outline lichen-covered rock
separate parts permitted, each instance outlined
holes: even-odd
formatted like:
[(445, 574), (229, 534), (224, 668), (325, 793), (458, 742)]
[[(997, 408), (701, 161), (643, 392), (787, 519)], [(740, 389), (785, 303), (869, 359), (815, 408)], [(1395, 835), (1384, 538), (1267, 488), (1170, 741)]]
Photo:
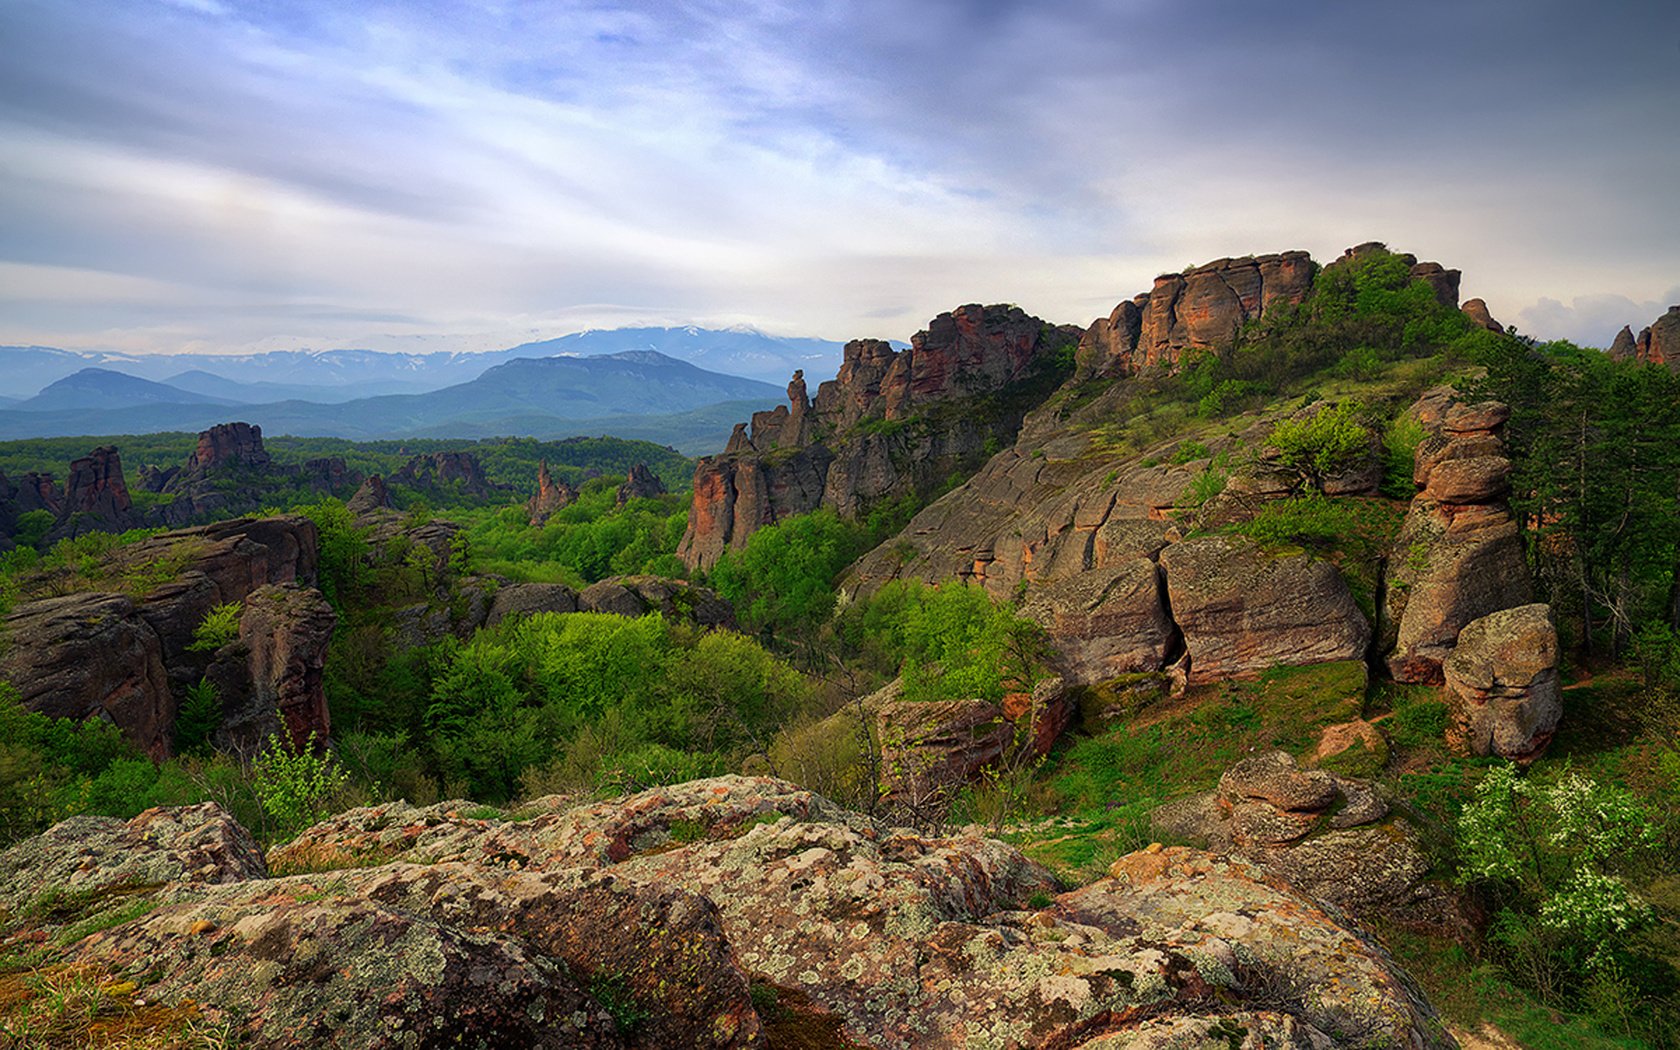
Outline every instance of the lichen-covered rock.
[(1302, 555), (1275, 555), (1249, 542), (1224, 536), (1208, 536), (1172, 544), (1160, 553), (1172, 615), (1183, 633), (1189, 657), (1189, 681), (1194, 684), (1254, 675), (1270, 667), (1363, 659), (1370, 637), (1370, 625), (1355, 603), (1344, 579), (1333, 565)]
[(1015, 738), (1015, 730), (999, 705), (980, 699), (955, 700), (898, 701), (881, 704), (876, 713), (876, 733), (881, 745), (883, 790), (891, 797), (916, 804), (950, 797), (1006, 754)]
[(1451, 655), (1445, 660), (1444, 673), (1452, 716), (1448, 738), (1473, 755), (1494, 755), (1525, 763), (1539, 757), (1554, 735), (1562, 713), (1560, 686), (1557, 668), (1558, 639), (1547, 604), (1530, 604), (1499, 611), (1473, 621), (1464, 628)]
[(569, 613), (578, 611), (578, 593), (564, 584), (519, 583), (504, 585), (497, 589), (491, 602), (487, 616), (487, 625), (493, 626), (511, 615), (531, 615), (539, 613)]
[(77, 918), (107, 898), (157, 891), (161, 887), (238, 882), (267, 876), (263, 855), (248, 832), (215, 802), (195, 806), (150, 808), (128, 822), (109, 817), (75, 816), (0, 853), (0, 909), (14, 914), (30, 912), (48, 918)]

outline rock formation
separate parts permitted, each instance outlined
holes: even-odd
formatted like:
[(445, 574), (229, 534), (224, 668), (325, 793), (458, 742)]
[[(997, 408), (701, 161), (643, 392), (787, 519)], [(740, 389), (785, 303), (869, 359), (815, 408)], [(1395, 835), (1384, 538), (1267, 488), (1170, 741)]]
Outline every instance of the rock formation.
[(1492, 613), (1466, 624), (1443, 668), (1452, 717), (1448, 740), (1472, 755), (1494, 755), (1523, 763), (1537, 758), (1555, 734), (1562, 712), (1558, 666), (1558, 638), (1547, 604), (1529, 604)]
[[(203, 673), (202, 661), (189, 649), (196, 630), (215, 606), (242, 601), (255, 590), (269, 584), (313, 583), (316, 571), (316, 529), (306, 517), (284, 517), (258, 520), (241, 519), (164, 534), (112, 551), (99, 571), (114, 582), (144, 579), (164, 566), (170, 574), (138, 596), (91, 591), (18, 602), (3, 622), (8, 642), (0, 656), (0, 678), (16, 684), (26, 707), (60, 718), (102, 717), (115, 723), (139, 747), (157, 759), (169, 754), (178, 699)], [(276, 635), (275, 646), (292, 645)]]
[(1473, 298), (1465, 301), (1459, 308), (1471, 322), (1479, 327), (1498, 334), (1504, 334), (1505, 327), (1495, 320), (1491, 315), (1485, 301), (1479, 298)]
[(1427, 433), (1415, 452), (1414, 481), (1418, 489), (1389, 559), (1384, 602), (1379, 615), (1379, 632), (1390, 672), (1398, 682), (1442, 682), (1442, 664), (1466, 624), (1487, 614), (1529, 602), (1531, 587), (1519, 529), (1506, 501), (1510, 486), (1510, 465), (1500, 433), (1510, 409), (1496, 401), (1466, 406), (1447, 388), (1430, 391), (1410, 410)]
[(563, 478), (556, 481), (550, 472), (545, 459), (540, 462), (538, 477), (538, 492), (525, 504), (530, 526), (541, 526), (556, 511), (575, 502), (578, 494)]
[(823, 506), (854, 520), (888, 499), (925, 495), (951, 476), (973, 470), (984, 459), (986, 443), (1011, 440), (1028, 405), (1016, 403), (1024, 384), (1050, 367), (1051, 352), (1073, 341), (1072, 332), (1056, 329), (1014, 307), (969, 305), (936, 317), (902, 352), (877, 339), (848, 342), (837, 378), (821, 383), (815, 401), (808, 400), (802, 372), (788, 385), (789, 405), (754, 414), (750, 429), (738, 426), (723, 454), (699, 461), (689, 524), (677, 554), (690, 566), (710, 567), (725, 550), (742, 547), (755, 529)]
[(637, 463), (630, 468), (626, 480), (617, 490), (616, 501), (619, 506), (623, 506), (632, 499), (651, 499), (665, 494), (667, 490), (664, 484), (645, 464)]
[(1110, 680), (1122, 675), (1158, 670), (1170, 663), (1182, 646), (1181, 635), (1167, 608), (1165, 578), (1159, 565), (1149, 557), (1135, 557), (1108, 568), (1094, 569), (1051, 582), (1034, 592), (1021, 612), (1044, 627), (1054, 642), (1059, 658), (1058, 670), (1073, 684), (1087, 684)]
[(1219, 260), (1180, 273), (1157, 276), (1152, 290), (1120, 303), (1108, 317), (1094, 322), (1083, 335), (1077, 353), (1080, 378), (1128, 376), (1151, 370), (1175, 371), (1182, 353), (1189, 349), (1221, 349), (1230, 347), (1242, 325), (1280, 304), (1297, 305), (1310, 292), (1316, 268), (1306, 251), (1292, 251), (1279, 254)]
[(268, 466), (273, 461), (263, 445), (261, 427), (238, 421), (213, 426), (199, 435), (197, 447), (187, 460), (183, 473), (190, 475), (237, 468), (260, 469)]
[(1664, 365), (1674, 372), (1680, 372), (1680, 305), (1669, 307), (1667, 312), (1650, 326), (1642, 330), (1635, 343), (1633, 357), (1647, 363)]
[(255, 754), (270, 735), (284, 730), (295, 745), (303, 746), (312, 736), (322, 745), (330, 739), (331, 725), (322, 680), (328, 645), (337, 617), (320, 591), (291, 583), (259, 587), (245, 597), (237, 641), (220, 652), (205, 677), (216, 685), (222, 704), (222, 719), (213, 739), (218, 750), (246, 755)]
[(274, 485), (301, 484), (323, 493), (349, 494), (361, 479), (338, 457), (314, 459), (299, 467), (276, 464), (264, 445), (260, 426), (239, 422), (221, 423), (199, 434), (196, 448), (182, 465), (162, 468), (150, 464), (141, 468), (139, 476), (144, 490), (169, 497), (169, 501), (150, 508), (146, 519), (148, 524), (174, 526), (240, 513), (254, 513), (268, 502)]
[(1165, 805), (1153, 814), (1157, 828), (1181, 838), (1201, 841), (1218, 853), (1238, 855), (1318, 901), (1329, 903), (1363, 919), (1383, 919), (1414, 927), (1453, 928), (1461, 923), (1457, 898), (1450, 889), (1429, 878), (1432, 862), (1418, 832), (1405, 817), (1393, 812), (1372, 783), (1315, 769), (1302, 770), (1294, 758), (1280, 750), (1247, 757), (1222, 774), (1215, 792)]
[(43, 537), (49, 542), (94, 531), (121, 532), (142, 524), (127, 488), (117, 448), (104, 445), (71, 462), (65, 486), (61, 489), (52, 475), (28, 472), (13, 485), (0, 473), (0, 538), (15, 535), (18, 519), (28, 512), (45, 511), (53, 520)]
[[(462, 1045), (693, 1047), (765, 1047), (767, 1030), (791, 1016), (800, 1032), (822, 1032), (831, 1044), (902, 1047), (1187, 1045), (1239, 1029), (1276, 1046), (1364, 1045), (1429, 1050), (1453, 1045), (1411, 983), (1375, 944), (1255, 867), (1190, 850), (1153, 848), (1118, 860), (1109, 877), (1067, 894), (1011, 846), (974, 836), (936, 837), (885, 828), (780, 781), (727, 776), (579, 806), (551, 796), (518, 821), (466, 817), (461, 802), (420, 809), (397, 803), (340, 814), (270, 855), (270, 868), (309, 870), (342, 858), (328, 874), (261, 879), (253, 850), (232, 865), (199, 863), (213, 824), (230, 845), (243, 838), (213, 806), (187, 817), (153, 810), (131, 823), (67, 824), (0, 854), (0, 898), (32, 924), (32, 943), (44, 943), (87, 914), (131, 908), (100, 933), (51, 949), (63, 962), (112, 973), (142, 962), (155, 976), (146, 998), (164, 1008), (190, 999), (236, 1025), (243, 1045), (274, 1048), (327, 1037), (354, 1047)], [(121, 879), (104, 861), (107, 844), (142, 840), (160, 880)], [(71, 914), (38, 904), (51, 890), (39, 873), (61, 871), (76, 884), (81, 910)], [(639, 1003), (642, 1024), (623, 1030), (601, 1003)], [(155, 906), (136, 916), (136, 896)]]
[(439, 452), (411, 457), (401, 468), (388, 479), (390, 483), (399, 484), (428, 493), (446, 492), (452, 494), (464, 494), (482, 498), (490, 495), (494, 488), (485, 477), (476, 456), (467, 452)]
[(380, 475), (369, 475), (361, 484), (346, 504), (346, 509), (358, 521), (375, 516), (378, 512), (392, 510), (393, 506), (387, 485)]

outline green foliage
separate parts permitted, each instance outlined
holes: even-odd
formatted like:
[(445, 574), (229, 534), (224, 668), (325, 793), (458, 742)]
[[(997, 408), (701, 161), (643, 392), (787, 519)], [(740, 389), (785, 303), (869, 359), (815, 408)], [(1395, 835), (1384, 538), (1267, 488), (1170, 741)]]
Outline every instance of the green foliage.
[(1192, 439), (1182, 442), (1175, 450), (1170, 462), (1175, 465), (1181, 465), (1198, 459), (1211, 458), (1212, 453), (1204, 443)]
[(212, 734), (220, 725), (222, 713), (221, 702), (214, 684), (206, 679), (201, 679), (189, 687), (177, 713), (174, 728), (174, 745), (177, 753), (208, 753)]
[(1279, 465), (1293, 472), (1315, 489), (1322, 489), (1325, 480), (1355, 469), (1370, 449), (1371, 433), (1361, 420), (1362, 407), (1355, 402), (1347, 401), (1332, 406), (1300, 413), (1275, 425), (1267, 439), (1267, 445), (1277, 451)]
[(1046, 650), (1042, 631), (1036, 624), (1017, 616), (1012, 604), (995, 602), (981, 587), (954, 581), (935, 587), (915, 581), (891, 581), (866, 600), (848, 607), (838, 619), (837, 632), (851, 650), (862, 653), (866, 662), (888, 673), (903, 675), (906, 700), (977, 698), (999, 700), (1008, 692), (1028, 690), (1042, 674)]
[(270, 736), (262, 751), (252, 764), (253, 778), (256, 795), (282, 840), (291, 838), (330, 813), (332, 804), (348, 784), (348, 776), (332, 755), (319, 747), (313, 733), (300, 745), (285, 734), (277, 733)]
[(1383, 478), (1380, 492), (1390, 499), (1409, 499), (1414, 495), (1416, 487), (1413, 481), (1416, 449), (1426, 435), (1422, 426), (1412, 415), (1403, 413), (1395, 418), (1383, 434)]
[(687, 570), (673, 557), (687, 523), (688, 496), (667, 495), (652, 499), (635, 499), (620, 507), (615, 496), (622, 477), (606, 476), (583, 482), (578, 501), (558, 511), (541, 526), (531, 526), (521, 505), (461, 516), (469, 522), (467, 558), (477, 570), (494, 572), (518, 580), (584, 585), (612, 575), (643, 574), (682, 576)]
[(237, 640), (243, 606), (238, 601), (214, 606), (195, 630), (193, 640), (186, 648), (193, 652), (214, 652)]
[(771, 636), (809, 637), (831, 615), (836, 601), (835, 579), (841, 571), (874, 544), (869, 530), (823, 509), (756, 530), (742, 549), (725, 552), (707, 578), (720, 594), (733, 603), (742, 627)]
[(346, 505), (336, 498), (326, 497), (315, 503), (298, 509), (314, 523), (318, 532), (318, 583), (323, 593), (335, 607), (340, 607), (360, 592), (372, 554), (366, 530), (357, 527)]
[(38, 547), (55, 522), (54, 516), (46, 510), (33, 510), (24, 513), (17, 518), (12, 539), (18, 547)]
[(1211, 464), (1193, 478), (1180, 498), (1180, 505), (1189, 508), (1199, 508), (1212, 499), (1223, 493), (1229, 481), (1229, 472)]
[(1394, 712), (1390, 728), (1395, 742), (1407, 747), (1419, 748), (1439, 743), (1445, 735), (1450, 719), (1450, 707), (1443, 701), (1420, 701), (1400, 708)]

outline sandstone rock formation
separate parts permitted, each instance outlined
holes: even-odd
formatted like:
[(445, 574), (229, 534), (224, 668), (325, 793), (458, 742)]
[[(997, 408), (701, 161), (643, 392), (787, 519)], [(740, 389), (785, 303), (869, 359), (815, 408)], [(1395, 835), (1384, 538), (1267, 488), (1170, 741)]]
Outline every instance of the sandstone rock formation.
[(1096, 321), (1085, 331), (1076, 355), (1080, 378), (1128, 376), (1151, 370), (1174, 371), (1184, 350), (1229, 348), (1242, 325), (1280, 304), (1298, 304), (1309, 293), (1316, 268), (1306, 251), (1292, 251), (1279, 254), (1217, 260), (1178, 274), (1157, 276), (1152, 290), (1118, 304), (1108, 318)]
[(1650, 326), (1642, 330), (1636, 341), (1634, 352), (1634, 358), (1647, 363), (1664, 365), (1672, 371), (1680, 372), (1680, 305), (1673, 306)]
[(346, 504), (346, 509), (358, 521), (374, 517), (379, 511), (392, 510), (393, 506), (387, 484), (379, 474), (367, 476)]
[[(159, 759), (169, 752), (178, 699), (203, 673), (202, 661), (188, 649), (198, 627), (215, 606), (241, 601), (266, 584), (313, 583), (317, 565), (315, 524), (299, 516), (265, 519), (241, 519), (162, 534), (111, 552), (99, 571), (112, 582), (147, 580), (150, 586), (138, 599), (119, 593), (92, 591), (19, 602), (4, 622), (9, 645), (0, 654), (0, 677), (16, 684), (26, 706), (57, 717), (110, 719), (145, 752)], [(170, 575), (160, 582), (149, 582), (161, 566)]]
[(121, 532), (142, 524), (127, 488), (117, 448), (104, 445), (73, 461), (62, 490), (52, 475), (29, 471), (14, 485), (0, 472), (0, 539), (15, 535), (19, 518), (28, 512), (45, 511), (53, 520), (43, 537), (49, 542), (94, 531)]
[(1430, 879), (1431, 860), (1415, 828), (1402, 816), (1391, 811), (1372, 783), (1319, 770), (1303, 770), (1289, 754), (1274, 750), (1243, 760), (1222, 774), (1216, 791), (1162, 807), (1153, 815), (1156, 825), (1170, 834), (1204, 842), (1217, 853), (1239, 855), (1305, 894), (1364, 919), (1384, 919), (1415, 927), (1452, 928), (1460, 923), (1458, 900), (1450, 889)]
[(331, 724), (322, 681), (328, 646), (337, 617), (321, 592), (293, 583), (260, 587), (245, 597), (237, 642), (223, 650), (205, 676), (217, 686), (224, 714), (213, 740), (219, 750), (246, 755), (256, 753), (270, 735), (284, 730), (295, 745), (302, 746), (313, 736), (320, 745), (330, 740)]
[(1547, 604), (1529, 604), (1492, 613), (1466, 624), (1443, 668), (1452, 715), (1448, 739), (1473, 755), (1493, 755), (1525, 763), (1538, 757), (1554, 736), (1562, 711), (1557, 663), (1558, 639)]
[(563, 478), (556, 481), (550, 472), (545, 459), (540, 462), (538, 477), (538, 492), (525, 504), (530, 526), (541, 526), (556, 511), (575, 502), (578, 494)]
[(1035, 591), (1021, 612), (1045, 628), (1059, 657), (1058, 670), (1071, 684), (1082, 685), (1111, 680), (1121, 675), (1158, 670), (1175, 657), (1182, 638), (1167, 609), (1165, 579), (1159, 565), (1149, 557), (1136, 557), (1109, 568), (1094, 569), (1057, 580)]
[[(710, 567), (725, 550), (741, 547), (756, 528), (825, 506), (853, 520), (886, 500), (926, 494), (953, 475), (969, 472), (982, 462), (988, 440), (999, 444), (1011, 440), (1029, 403), (1019, 403), (1024, 384), (1053, 367), (1048, 358), (1075, 337), (1013, 307), (968, 305), (936, 318), (902, 352), (877, 339), (848, 342), (837, 378), (820, 384), (815, 401), (808, 400), (802, 373), (789, 384), (789, 405), (754, 414), (750, 430), (738, 426), (723, 454), (702, 459), (697, 467), (689, 525), (677, 553), (689, 566)], [(977, 399), (993, 395), (983, 407)]]
[(213, 517), (254, 512), (266, 504), (275, 484), (302, 484), (324, 494), (348, 495), (361, 480), (337, 456), (312, 460), (299, 467), (276, 464), (264, 445), (260, 426), (239, 422), (221, 423), (199, 434), (197, 445), (183, 465), (160, 468), (152, 464), (141, 468), (140, 477), (144, 490), (170, 497), (169, 501), (148, 509), (146, 517), (147, 524), (179, 526)]
[(1497, 334), (1504, 334), (1505, 328), (1492, 317), (1485, 301), (1479, 298), (1473, 298), (1465, 301), (1459, 308), (1471, 322), (1482, 328)]
[(1191, 685), (1254, 675), (1270, 667), (1363, 659), (1370, 640), (1371, 627), (1356, 606), (1346, 583), (1334, 566), (1303, 554), (1275, 555), (1243, 540), (1213, 536), (1173, 543), (1159, 555), (1173, 617), (1183, 633)]
[(1624, 326), (1616, 335), (1607, 351), (1608, 356), (1616, 360), (1625, 360), (1633, 358), (1637, 351), (1637, 343), (1633, 332), (1630, 326)]
[(625, 481), (617, 490), (616, 499), (617, 504), (622, 506), (632, 499), (649, 499), (665, 494), (667, 490), (664, 484), (645, 464), (638, 463), (631, 466)]
[(1489, 613), (1526, 603), (1532, 591), (1518, 528), (1507, 503), (1511, 471), (1500, 433), (1510, 409), (1494, 401), (1466, 406), (1445, 388), (1427, 392), (1411, 410), (1427, 433), (1415, 452), (1414, 482), (1419, 487), (1389, 559), (1384, 602), (1379, 615), (1379, 631), (1391, 673), (1397, 681), (1440, 683), (1442, 664), (1465, 625)]
[(231, 422), (214, 426), (200, 433), (197, 448), (188, 458), (183, 473), (207, 473), (226, 468), (241, 468), (258, 469), (268, 466), (273, 460), (263, 445), (261, 427), (243, 422)]
[[(128, 892), (153, 895), (153, 910), (55, 950), (68, 962), (114, 972), (143, 960), (153, 977), (147, 999), (166, 1005), (192, 998), (208, 1013), (234, 1021), (246, 1046), (276, 1047), (331, 1034), (345, 1047), (454, 1045), (760, 1047), (777, 1023), (873, 1047), (1118, 1047), (1170, 1034), (1187, 1040), (1237, 1029), (1266, 1035), (1269, 1046), (1365, 1045), (1423, 1050), (1451, 1046), (1433, 1012), (1381, 949), (1256, 868), (1189, 850), (1156, 848), (1120, 859), (1110, 877), (1068, 894), (1010, 846), (973, 836), (932, 837), (880, 827), (783, 782), (729, 776), (576, 807), (550, 797), (519, 821), (468, 819), (456, 803), (418, 810), (400, 803), (349, 812), (320, 825), (269, 857), (276, 871), (342, 858), (347, 870), (227, 883), (183, 882)], [(102, 867), (60, 829), (0, 856), (1, 895), (45, 869)], [(47, 914), (30, 920), (45, 944), (75, 916)], [(625, 1030), (602, 1005), (639, 1003), (642, 1021)]]

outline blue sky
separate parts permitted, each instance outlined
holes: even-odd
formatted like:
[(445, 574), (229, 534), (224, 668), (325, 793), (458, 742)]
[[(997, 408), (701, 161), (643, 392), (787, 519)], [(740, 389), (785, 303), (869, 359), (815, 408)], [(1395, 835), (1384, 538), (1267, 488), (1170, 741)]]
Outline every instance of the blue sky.
[(218, 0), (0, 1), (0, 342), (144, 350), (360, 346), (480, 349), (585, 328), (637, 323), (752, 324), (777, 334), (906, 337), (936, 312), (969, 301), (1012, 301), (1051, 320), (1086, 324), (1163, 271), (1221, 256), (1306, 247), (1322, 260), (1370, 238), (1465, 271), (1464, 290), (1528, 333), (1604, 344), (1621, 324), (1644, 325), (1680, 296), (1680, 8), (1668, 3), (1457, 2), (1240, 4), (1158, 0), (563, 3), (496, 2), (330, 3)]

